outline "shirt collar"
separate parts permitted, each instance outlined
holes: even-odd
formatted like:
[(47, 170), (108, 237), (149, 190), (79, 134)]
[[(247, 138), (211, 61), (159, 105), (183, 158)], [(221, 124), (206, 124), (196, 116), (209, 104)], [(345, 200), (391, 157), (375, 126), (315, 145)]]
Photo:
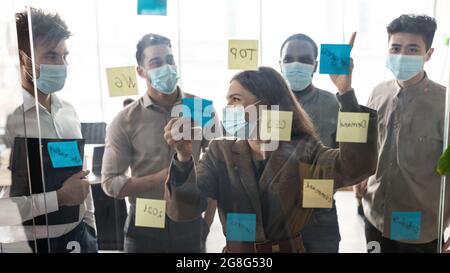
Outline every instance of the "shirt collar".
[(427, 92), (429, 88), (429, 81), (426, 71), (423, 78), (423, 79), (416, 84), (408, 87), (404, 88), (400, 86), (397, 80), (394, 80), (393, 83), (395, 90), (395, 96), (397, 97), (401, 94), (399, 93), (404, 93), (406, 97), (407, 96), (410, 95), (414, 95), (422, 93)]
[[(31, 95), (28, 91), (23, 88), (22, 89), (23, 102), (24, 110), (25, 112), (29, 110), (34, 107), (35, 107), (35, 97)], [(60, 99), (54, 94), (51, 94), (51, 108), (52, 112), (54, 112), (58, 110), (58, 109), (62, 107), (62, 103)], [(40, 104), (39, 103), (40, 107), (45, 108)]]
[[(151, 106), (156, 105), (155, 103), (148, 94), (147, 92), (143, 97), (143, 104), (145, 108), (147, 108)], [(175, 104), (179, 104), (181, 103), (181, 99), (186, 98), (186, 97), (185, 93), (180, 89), (182, 88), (177, 87), (176, 93), (177, 91), (178, 93), (177, 102), (176, 100)]]

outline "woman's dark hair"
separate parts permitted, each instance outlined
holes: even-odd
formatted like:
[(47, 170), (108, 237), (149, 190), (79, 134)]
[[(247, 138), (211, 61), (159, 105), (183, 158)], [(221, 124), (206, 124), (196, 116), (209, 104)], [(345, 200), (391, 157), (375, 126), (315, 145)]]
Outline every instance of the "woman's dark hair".
[(293, 112), (292, 139), (301, 138), (305, 136), (312, 137), (318, 139), (313, 125), (307, 113), (303, 109), (295, 98), (283, 77), (275, 70), (269, 67), (259, 67), (258, 71), (244, 71), (237, 74), (233, 77), (231, 81), (236, 81), (260, 100), (261, 100), (261, 104), (269, 106), (274, 105), (278, 105), (280, 111), (289, 111)]

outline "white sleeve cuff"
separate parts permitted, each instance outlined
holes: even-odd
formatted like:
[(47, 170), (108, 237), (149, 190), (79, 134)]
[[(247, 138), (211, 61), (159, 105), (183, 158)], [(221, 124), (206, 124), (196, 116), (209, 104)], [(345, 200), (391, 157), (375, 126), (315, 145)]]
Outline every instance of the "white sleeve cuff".
[(59, 210), (57, 195), (56, 191), (52, 191), (52, 192), (36, 194), (34, 195), (33, 196), (35, 204), (34, 217), (48, 213), (54, 212)]

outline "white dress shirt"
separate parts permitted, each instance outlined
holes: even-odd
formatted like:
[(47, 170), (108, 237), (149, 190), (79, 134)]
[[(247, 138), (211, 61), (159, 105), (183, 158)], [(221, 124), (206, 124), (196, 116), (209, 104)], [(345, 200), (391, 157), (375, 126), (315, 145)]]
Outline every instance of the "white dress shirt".
[[(78, 222), (68, 224), (54, 225), (44, 226), (46, 225), (26, 226), (22, 226), (21, 223), (40, 215), (53, 212), (58, 210), (58, 203), (56, 191), (38, 194), (34, 194), (30, 196), (9, 197), (9, 187), (2, 187), (0, 193), (0, 243), (10, 243), (45, 238), (54, 238), (59, 237), (71, 231), (83, 220), (95, 230), (94, 208), (91, 192), (87, 197), (84, 203), (80, 205), (80, 216)], [(51, 113), (46, 110), (43, 106), (39, 104), (39, 121), (42, 138), (56, 138), (61, 139), (82, 138), (80, 121), (73, 106), (52, 94), (51, 97)], [(8, 116), (5, 133), (5, 141), (7, 146), (11, 147), (15, 137), (21, 136), (25, 137), (24, 122), (25, 115), (26, 133), (26, 137), (39, 137), (38, 124), (38, 118), (35, 103), (35, 98), (25, 90), (23, 90), (23, 105), (17, 108), (12, 114)]]

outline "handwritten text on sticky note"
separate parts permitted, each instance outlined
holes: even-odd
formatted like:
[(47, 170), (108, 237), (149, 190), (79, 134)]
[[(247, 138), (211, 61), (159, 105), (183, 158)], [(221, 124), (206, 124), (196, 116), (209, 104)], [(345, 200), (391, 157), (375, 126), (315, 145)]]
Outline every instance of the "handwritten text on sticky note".
[(339, 142), (362, 143), (367, 143), (367, 138), (369, 123), (369, 113), (359, 113), (343, 112), (339, 112), (338, 117), (337, 129), (337, 133), (336, 141)]
[(141, 198), (136, 198), (136, 216), (135, 225), (140, 227), (165, 228), (165, 221), (166, 201), (164, 200), (145, 199)]
[(291, 137), (293, 117), (293, 112), (287, 111), (263, 110), (262, 112), (260, 130), (260, 136), (262, 140), (285, 141), (290, 141)]
[(258, 70), (259, 61), (258, 40), (229, 40), (228, 59), (228, 69), (251, 70)]
[(323, 180), (305, 179), (303, 185), (303, 208), (332, 208), (333, 202), (334, 184), (334, 180)]
[(124, 67), (108, 68), (106, 70), (108, 85), (109, 93), (111, 97), (125, 96), (138, 95), (137, 81), (136, 76), (135, 67), (131, 66)]
[(319, 72), (322, 74), (345, 74), (345, 75), (349, 74), (350, 60), (351, 45), (347, 44), (322, 44), (321, 46), (320, 63), (320, 67)]
[(412, 241), (420, 239), (421, 221), (421, 212), (392, 212), (391, 217), (391, 240), (410, 240)]
[(59, 142), (49, 142), (47, 146), (49, 154), (52, 164), (53, 168), (58, 168), (73, 167), (82, 166), (82, 162), (77, 142), (75, 141), (63, 141)]
[(256, 237), (256, 214), (234, 213), (227, 213), (227, 241), (255, 242)]

